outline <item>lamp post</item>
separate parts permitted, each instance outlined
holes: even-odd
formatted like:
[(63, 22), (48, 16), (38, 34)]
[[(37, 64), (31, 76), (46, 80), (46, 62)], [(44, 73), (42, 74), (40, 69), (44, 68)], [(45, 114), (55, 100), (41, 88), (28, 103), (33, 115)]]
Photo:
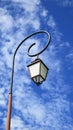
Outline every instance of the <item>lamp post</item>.
[(38, 57), (44, 50), (45, 52), (45, 50), (48, 46), (50, 43), (50, 34), (46, 31), (42, 30), (37, 32), (36, 32), (28, 36), (22, 41), (20, 43), (17, 47), (14, 53), (13, 57), (12, 68), (11, 83), (9, 97), (8, 106), (8, 110), (6, 124), (6, 130), (10, 130), (11, 116), (12, 102), (12, 95), (13, 83), (14, 73), (14, 69), (15, 57), (17, 53), (18, 50), (23, 43), (29, 38), (40, 33), (43, 33), (47, 35), (48, 36), (48, 40), (46, 45), (45, 45), (44, 49), (43, 49), (39, 52), (38, 53), (33, 55), (34, 54), (30, 54), (30, 51), (31, 47), (35, 45), (37, 43), (33, 43), (28, 49), (28, 54), (27, 52), (28, 56), (32, 57), (37, 56), (37, 59), (30, 64), (28, 66), (28, 70), (29, 68), (30, 75), (33, 80), (37, 85), (42, 83), (46, 78), (48, 70), (47, 66), (45, 65), (43, 61), (39, 58)]

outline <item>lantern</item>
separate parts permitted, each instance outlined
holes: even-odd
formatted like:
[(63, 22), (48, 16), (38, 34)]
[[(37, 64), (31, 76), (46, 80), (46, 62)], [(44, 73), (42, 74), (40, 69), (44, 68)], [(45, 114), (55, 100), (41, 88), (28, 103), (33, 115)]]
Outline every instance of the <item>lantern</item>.
[(46, 78), (48, 70), (47, 66), (45, 65), (41, 59), (37, 58), (35, 61), (31, 62), (32, 63), (27, 66), (29, 70), (31, 79), (37, 84), (41, 84)]

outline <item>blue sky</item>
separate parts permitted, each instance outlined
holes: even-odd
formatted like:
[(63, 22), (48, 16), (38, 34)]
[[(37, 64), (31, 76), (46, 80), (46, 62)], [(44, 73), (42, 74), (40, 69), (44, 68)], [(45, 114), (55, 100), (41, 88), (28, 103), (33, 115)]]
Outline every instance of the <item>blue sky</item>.
[(45, 63), (48, 67), (49, 68), (49, 72), (47, 76), (46, 81), (38, 87), (30, 78), (29, 73), (27, 67), (28, 64), (35, 59), (28, 56), (27, 53), (28, 48), (32, 43), (36, 42), (37, 44), (32, 51), (32, 53), (37, 52), (40, 48), (40, 51), (42, 47), (43, 49), (46, 39), (41, 37), (41, 40), (37, 37), (33, 37), (25, 42), (22, 46), (17, 53), (16, 57), (15, 66), (14, 80), (13, 89), (13, 98), (12, 109), (11, 126), (11, 130), (37, 130), (35, 129), (42, 130), (73, 130), (73, 87), (72, 89), (73, 83), (73, 48), (72, 44), (73, 38), (72, 33), (73, 35), (73, 0), (37, 0), (31, 0), (33, 1), (27, 0), (0, 0), (0, 130), (5, 130), (6, 126), (6, 121), (8, 105), (8, 98), (10, 86), (12, 65), (12, 58), (15, 50), (19, 43), (26, 37), (30, 34), (40, 30), (44, 30), (48, 31), (51, 35), (51, 42), (49, 46), (44, 53), (41, 54), (40, 57)]

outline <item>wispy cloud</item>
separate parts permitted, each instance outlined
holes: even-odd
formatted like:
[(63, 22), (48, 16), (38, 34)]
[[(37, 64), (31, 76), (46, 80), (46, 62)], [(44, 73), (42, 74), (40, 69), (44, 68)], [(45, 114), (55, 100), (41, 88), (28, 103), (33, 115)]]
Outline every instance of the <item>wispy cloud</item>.
[[(32, 2), (28, 0), (26, 1), (27, 0), (23, 0), (19, 1), (21, 0), (15, 0), (17, 1), (12, 0), (13, 2), (21, 4), (21, 8), (22, 7), (26, 10), (24, 11), (30, 12), (37, 11), (37, 5), (41, 4), (40, 3), (40, 0), (34, 0), (36, 1), (32, 0)], [(36, 11), (35, 9), (36, 7)]]
[(59, 3), (58, 4), (63, 6), (66, 7), (70, 6), (71, 8), (73, 5), (73, 0), (61, 0), (63, 1), (59, 0), (55, 0)]
[[(22, 129), (29, 130), (33, 130), (37, 129), (42, 130), (55, 130), (53, 129), (60, 130), (65, 129), (70, 130), (68, 129), (72, 130), (72, 124), (71, 122), (72, 120), (70, 116), (70, 111), (69, 102), (67, 99), (67, 95), (69, 87), (64, 83), (61, 70), (62, 68), (62, 62), (60, 56), (58, 55), (59, 53), (58, 49), (62, 47), (57, 42), (61, 42), (61, 38), (62, 34), (58, 31), (57, 24), (53, 16), (49, 14), (49, 18), (48, 15), (48, 10), (45, 10), (42, 6), (42, 1), (36, 0), (35, 1), (17, 0), (16, 1), (12, 0), (12, 3), (9, 4), (5, 3), (5, 6), (1, 7), (0, 10), (0, 14), (1, 20), (0, 18), (1, 33), (0, 38), (1, 36), (0, 45), (0, 78), (0, 107), (1, 111), (0, 116), (3, 117), (3, 121), (0, 117), (1, 127), (1, 128), (6, 125), (7, 106), (8, 96), (10, 84), (10, 80), (12, 65), (12, 60), (13, 54), (16, 48), (20, 42), (22, 40), (29, 34), (36, 31), (42, 29), (42, 24), (40, 21), (44, 22), (42, 18), (47, 17), (48, 19), (48, 23), (46, 20), (47, 28), (48, 31), (50, 27), (50, 31), (52, 36), (51, 43), (48, 49), (40, 56), (50, 68), (47, 78), (46, 82), (45, 82), (39, 87), (36, 86), (31, 80), (28, 75), (29, 75), (27, 71), (27, 64), (29, 64), (30, 58), (26, 55), (25, 54), (27, 51), (29, 45), (35, 42), (37, 43), (37, 45), (34, 50), (33, 48), (32, 50), (32, 54), (39, 50), (43, 46), (42, 41), (44, 42), (44, 39), (39, 41), (38, 37), (35, 39), (33, 38), (27, 41), (19, 50), (16, 56), (15, 69), (14, 81), (13, 92), (13, 99), (12, 114), (11, 129), (14, 130), (24, 130)], [(3, 109), (5, 111), (5, 115), (3, 116)], [(40, 8), (41, 5), (41, 10)]]
[(56, 27), (56, 23), (53, 18), (54, 17), (50, 16), (48, 22), (48, 26), (52, 27), (50, 28), (55, 28)]
[(47, 17), (48, 11), (44, 9), (43, 9), (41, 13), (41, 16), (46, 17)]
[(13, 26), (13, 18), (12, 17), (6, 9), (0, 8), (0, 13), (1, 11), (0, 16), (1, 17), (0, 22), (1, 30), (4, 34), (4, 31), (7, 32), (10, 30), (11, 30), (11, 29)]
[(69, 65), (71, 69), (71, 65), (73, 64), (73, 49), (72, 51), (67, 54), (69, 55), (66, 55), (66, 59), (69, 63), (70, 61), (70, 65)]

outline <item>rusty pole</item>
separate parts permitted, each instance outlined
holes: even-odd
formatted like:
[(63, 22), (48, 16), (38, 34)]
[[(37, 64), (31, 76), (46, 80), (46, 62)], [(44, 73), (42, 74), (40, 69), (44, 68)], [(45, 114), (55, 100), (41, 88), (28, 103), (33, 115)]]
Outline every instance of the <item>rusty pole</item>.
[(12, 105), (12, 92), (10, 92), (9, 95), (8, 108), (7, 118), (6, 125), (6, 130), (10, 130), (11, 117), (11, 113)]

